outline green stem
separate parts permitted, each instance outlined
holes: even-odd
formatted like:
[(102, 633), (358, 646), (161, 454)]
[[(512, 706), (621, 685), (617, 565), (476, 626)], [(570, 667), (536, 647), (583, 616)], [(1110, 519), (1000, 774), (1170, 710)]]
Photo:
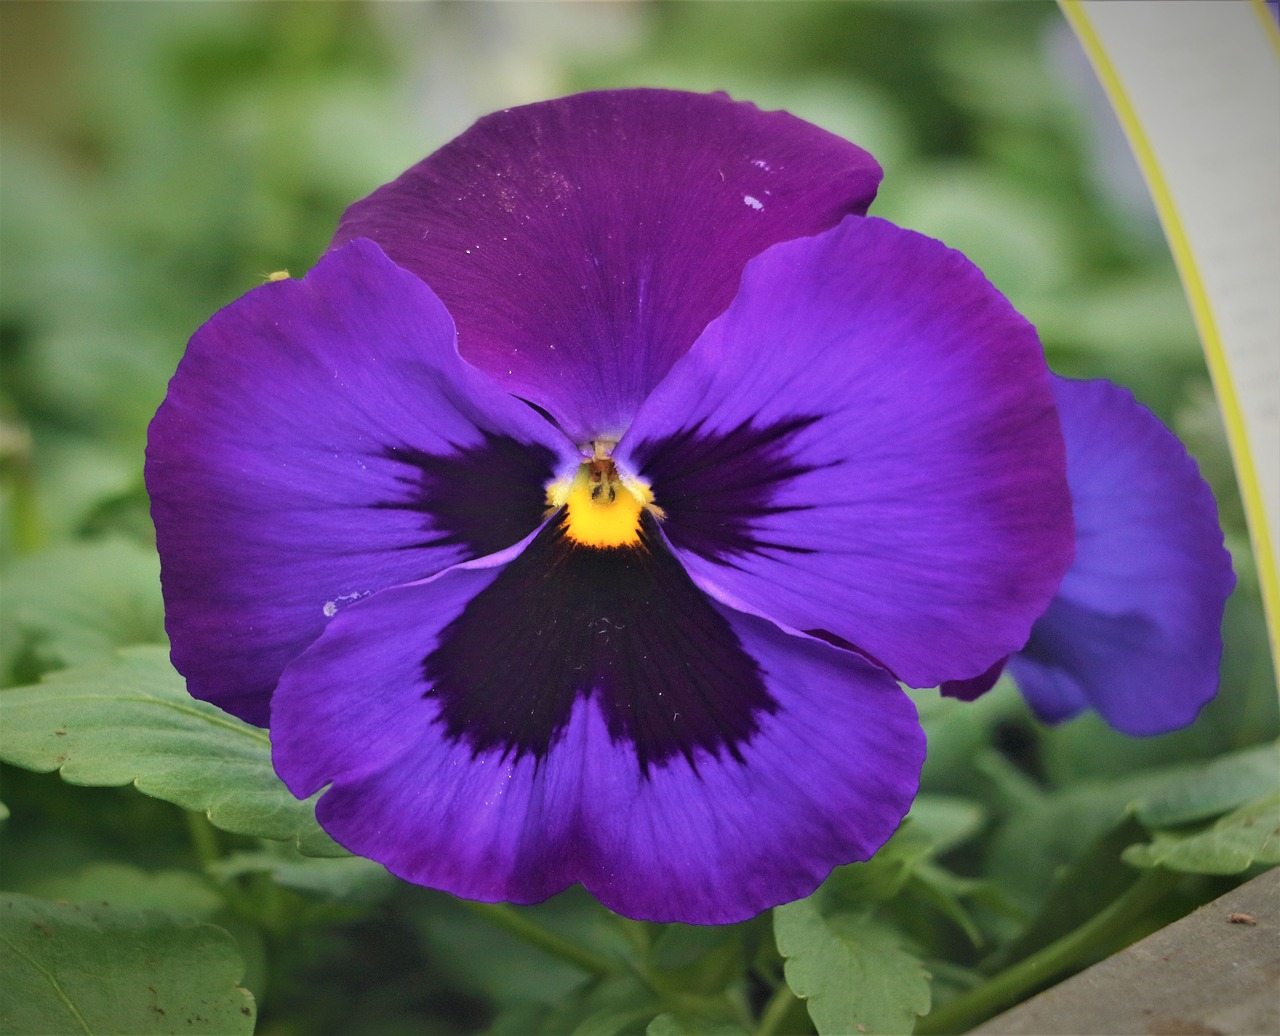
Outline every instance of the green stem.
[(221, 854), (216, 831), (205, 813), (186, 811), (188, 829), (195, 854), (202, 867), (207, 867), (220, 858)]
[(1113, 902), (1078, 928), (922, 1018), (914, 1029), (917, 1035), (962, 1033), (1027, 995), (1031, 991), (1073, 970), (1086, 960), (1114, 946), (1119, 935), (1138, 920), (1177, 883), (1179, 875), (1157, 868), (1146, 872)]
[[(39, 503), (39, 495), (33, 471), (25, 458), (19, 458), (14, 466), (10, 489), (10, 526), (13, 545), (16, 553), (25, 554), (33, 553), (46, 545), (47, 537)], [(0, 447), (0, 458), (4, 452)]]
[(505, 904), (458, 900), (460, 904), (495, 927), (502, 929), (517, 938), (590, 974), (600, 977), (609, 977), (622, 973), (622, 968), (610, 959), (578, 945), (552, 932)]
[(784, 1020), (795, 1004), (799, 1002), (797, 998), (787, 985), (783, 984), (775, 992), (762, 1011), (759, 1023), (755, 1029), (754, 1036), (771, 1036), (778, 1031)]

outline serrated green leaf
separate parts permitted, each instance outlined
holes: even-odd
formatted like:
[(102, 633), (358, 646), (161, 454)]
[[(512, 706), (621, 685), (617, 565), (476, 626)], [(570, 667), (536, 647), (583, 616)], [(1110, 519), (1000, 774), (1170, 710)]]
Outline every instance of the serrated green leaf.
[(1131, 808), (1139, 820), (1149, 828), (1173, 827), (1211, 818), (1263, 796), (1280, 785), (1280, 755), (1276, 744), (1270, 743), (1232, 753), (1194, 768), (1181, 769), (1132, 803)]
[(51, 902), (6, 892), (0, 899), (0, 1030), (8, 1033), (87, 1034), (203, 1032), (224, 1035), (253, 1032), (256, 1009), (252, 995), (239, 985), (244, 968), (235, 943), (227, 933), (216, 926), (152, 911), (138, 912)]
[(313, 856), (347, 855), (317, 826), (313, 801), (299, 802), (289, 793), (272, 768), (267, 733), (188, 695), (181, 677), (173, 670), (164, 647), (141, 647), (124, 650), (97, 664), (54, 673), (39, 685), (0, 692), (0, 760), (38, 772), (58, 771), (68, 783), (92, 786), (135, 785), (141, 792), (208, 816), (213, 825), (230, 832), (296, 843), (302, 853)]
[(1081, 781), (1049, 794), (1037, 794), (1014, 809), (992, 838), (989, 877), (1020, 901), (1029, 911), (1038, 910), (1062, 870), (1072, 866), (1089, 846), (1135, 812), (1142, 818), (1158, 817), (1169, 820), (1211, 816), (1251, 789), (1253, 797), (1276, 787), (1277, 776), (1274, 763), (1267, 777), (1266, 756), (1276, 757), (1274, 743), (1236, 752), (1212, 764), (1196, 763), (1142, 770), (1109, 779)]
[(805, 1003), (819, 1034), (911, 1034), (917, 1016), (928, 1013), (931, 1001), (928, 977), (920, 960), (900, 947), (901, 936), (891, 927), (847, 913), (822, 916), (812, 898), (774, 908), (774, 927), (778, 950), (786, 958), (785, 971), (788, 985)]
[(1175, 871), (1202, 874), (1239, 874), (1256, 864), (1280, 864), (1280, 793), (1273, 793), (1244, 806), (1221, 818), (1209, 829), (1190, 834), (1158, 833), (1151, 843), (1128, 847), (1122, 857), (1125, 862), (1140, 867), (1162, 866)]

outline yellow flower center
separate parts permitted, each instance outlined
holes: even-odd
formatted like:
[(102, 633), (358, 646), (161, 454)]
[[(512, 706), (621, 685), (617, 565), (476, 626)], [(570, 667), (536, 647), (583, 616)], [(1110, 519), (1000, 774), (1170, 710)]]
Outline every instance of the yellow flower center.
[(621, 475), (602, 444), (595, 444), (595, 457), (580, 465), (572, 477), (550, 484), (547, 488), (547, 503), (551, 509), (566, 508), (566, 532), (569, 538), (578, 544), (602, 549), (629, 546), (639, 542), (641, 511), (647, 507), (657, 517), (662, 517), (662, 511), (653, 504), (654, 498), (649, 485), (641, 479)]

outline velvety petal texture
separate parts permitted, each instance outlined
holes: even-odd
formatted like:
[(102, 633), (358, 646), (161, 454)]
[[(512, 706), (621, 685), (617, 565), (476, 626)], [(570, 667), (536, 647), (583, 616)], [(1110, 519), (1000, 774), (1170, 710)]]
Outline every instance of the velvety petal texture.
[(494, 113), (395, 180), (346, 210), (334, 245), (365, 236), (376, 241), (397, 264), (421, 276), (441, 298), (457, 323), (461, 353), (509, 391), (547, 410), (576, 443), (619, 437), (650, 390), (733, 297), (745, 262), (774, 242), (817, 233), (850, 213), (865, 213), (880, 180), (880, 168), (867, 151), (784, 112), (766, 112), (727, 97), (662, 90), (621, 90), (582, 94)]
[(776, 245), (747, 265), (739, 294), (647, 400), (615, 454), (620, 465), (647, 478), (666, 517), (662, 528), (691, 573), (720, 600), (764, 612), (792, 628), (826, 630), (882, 663), (915, 687), (977, 676), (1024, 643), (1071, 561), (1073, 536), (1062, 439), (1043, 355), (1035, 332), (969, 261), (938, 242), (875, 218), (850, 218), (825, 234)]
[(1218, 522), (1215, 502), (1195, 463), (1175, 437), (1126, 390), (1104, 381), (1076, 381), (1055, 377), (1054, 388), (1067, 445), (1069, 477), (1077, 531), (1076, 560), (1024, 649), (1010, 659), (1010, 670), (1025, 697), (1042, 720), (1059, 721), (1092, 707), (1115, 729), (1134, 735), (1160, 734), (1189, 724), (1216, 692), (1222, 645), (1220, 631), (1225, 602), (1236, 581)]
[[(651, 649), (631, 659), (632, 673), (595, 664), (609, 657), (604, 638), (627, 635), (623, 614), (612, 623), (556, 623), (554, 609), (529, 609), (526, 595), (566, 577), (584, 591), (591, 581), (558, 565), (507, 576), (524, 556), (512, 551), (450, 570), (430, 580), (385, 591), (344, 611), (281, 678), (272, 716), (275, 767), (294, 793), (304, 797), (327, 785), (316, 814), (336, 840), (409, 880), (480, 900), (538, 901), (578, 881), (608, 906), (631, 917), (699, 923), (730, 923), (812, 891), (834, 865), (868, 858), (896, 828), (915, 794), (925, 744), (912, 705), (887, 673), (848, 653), (701, 598), (705, 614), (687, 634), (701, 652), (736, 658), (729, 672), (686, 672), (680, 625), (660, 615), (639, 635)], [(494, 626), (489, 649), (476, 656), (470, 672), (433, 671), (431, 662), (460, 633), (469, 609), (495, 592), (498, 600), (483, 610)], [(481, 697), (475, 707), (495, 706), (482, 721), (451, 710), (460, 697), (493, 689), (492, 673), (510, 682), (511, 710)], [(684, 574), (656, 584), (649, 608), (686, 608), (699, 592)], [(711, 733), (677, 751), (638, 756), (637, 743), (676, 744), (684, 708), (701, 710), (693, 726)], [(556, 550), (554, 521), (524, 549), (540, 557)], [(745, 671), (758, 683), (762, 699), (737, 682)], [(666, 551), (658, 540), (642, 549)]]
[(149, 431), (146, 477), (156, 528), (174, 665), (187, 677), (191, 692), (259, 725), (268, 720), (270, 695), (282, 671), (346, 605), (389, 586), (420, 579), (463, 559), (489, 554), (521, 540), (542, 522), (545, 481), (578, 458), (573, 447), (549, 423), (458, 358), (450, 315), (422, 280), (396, 267), (369, 241), (332, 251), (304, 280), (268, 282), (218, 313), (195, 334)]

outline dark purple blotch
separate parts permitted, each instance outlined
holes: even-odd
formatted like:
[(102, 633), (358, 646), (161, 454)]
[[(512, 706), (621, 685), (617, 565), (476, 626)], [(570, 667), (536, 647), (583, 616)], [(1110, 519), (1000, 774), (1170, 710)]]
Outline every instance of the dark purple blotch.
[(442, 632), (438, 645), (424, 661), (422, 673), (429, 686), (426, 697), (440, 700), (440, 720), (453, 740), (468, 743), (476, 755), (496, 749), (517, 760), (527, 754), (543, 760), (568, 722), (576, 698), (597, 695), (612, 740), (631, 742), (642, 774), (681, 756), (696, 767), (698, 752), (742, 760), (741, 750), (758, 730), (757, 715), (777, 709), (758, 668), (731, 628), (664, 543), (656, 522), (647, 512), (642, 516), (640, 541), (634, 546), (602, 549), (578, 545), (568, 537), (563, 514), (548, 524)]
[(404, 549), (462, 545), (473, 557), (481, 557), (509, 547), (531, 533), (541, 523), (546, 510), (545, 487), (554, 474), (555, 454), (545, 446), (520, 442), (507, 436), (484, 432), (482, 442), (471, 446), (456, 446), (453, 453), (441, 456), (406, 446), (385, 448), (381, 455), (404, 466), (407, 471), (396, 480), (407, 487), (405, 500), (379, 502), (375, 508), (416, 511), (426, 516), (423, 529), (431, 534), (426, 539), (404, 545)]
[(665, 513), (664, 531), (675, 547), (693, 552), (723, 565), (733, 565), (735, 558), (764, 551), (809, 553), (813, 551), (764, 538), (752, 522), (773, 515), (804, 510), (804, 506), (774, 504), (775, 492), (788, 481), (817, 469), (818, 465), (801, 462), (790, 451), (795, 436), (819, 420), (817, 416), (800, 416), (762, 426), (746, 421), (726, 431), (707, 431), (702, 421), (666, 436), (643, 440), (632, 450), (641, 475), (650, 482), (656, 503)]

